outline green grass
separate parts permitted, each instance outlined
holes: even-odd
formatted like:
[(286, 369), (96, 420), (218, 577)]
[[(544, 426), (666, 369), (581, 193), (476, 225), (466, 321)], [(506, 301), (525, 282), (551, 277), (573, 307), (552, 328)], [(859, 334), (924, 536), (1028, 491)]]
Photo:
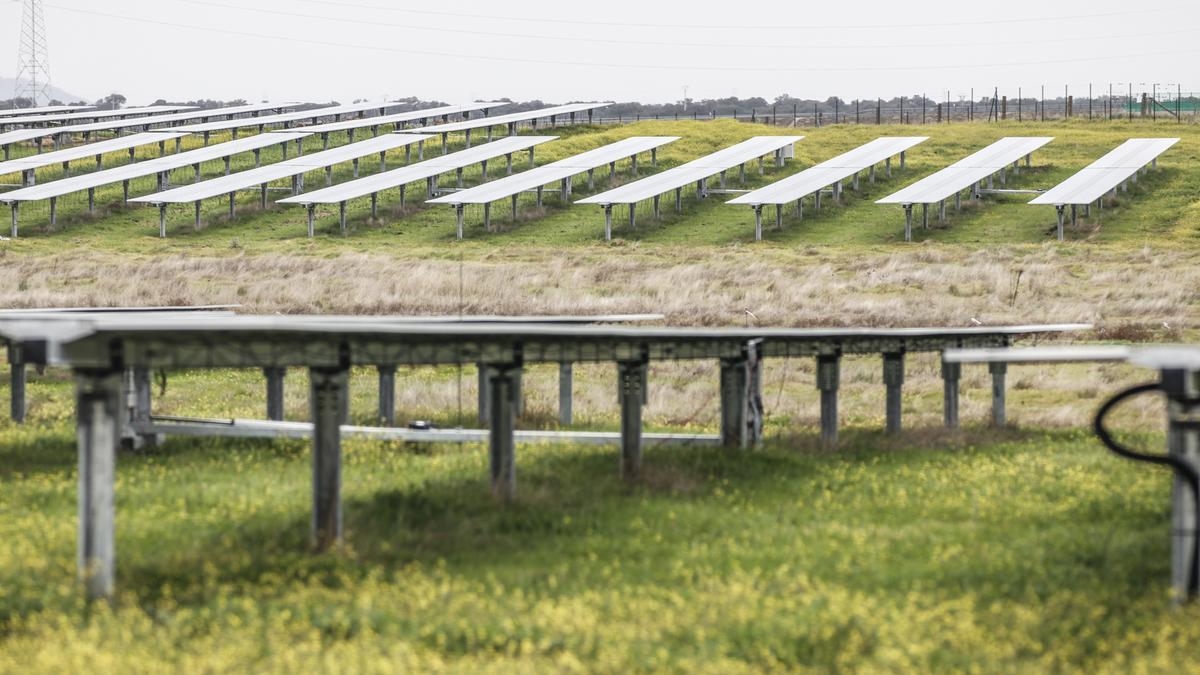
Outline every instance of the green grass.
[[(615, 448), (522, 445), (518, 450), (518, 499), (505, 506), (489, 497), (485, 447), (474, 445), (427, 448), (359, 441), (345, 443), (345, 548), (315, 555), (308, 548), (311, 471), (307, 443), (174, 439), (151, 451), (121, 454), (118, 475), (118, 596), (112, 606), (85, 604), (75, 580), (75, 456), (69, 380), (54, 371), (31, 382), (31, 421), (23, 427), (0, 421), (0, 671), (47, 672), (255, 671), (702, 671), (1166, 671), (1200, 667), (1191, 644), (1200, 636), (1194, 609), (1171, 611), (1167, 600), (1168, 474), (1111, 457), (1086, 431), (910, 432), (897, 439), (881, 436), (877, 417), (849, 411), (841, 449), (830, 454), (777, 428), (766, 447), (749, 451), (648, 447), (643, 478), (631, 486), (618, 479)], [(155, 408), (180, 415), (256, 414), (262, 382), (252, 373), (177, 373)], [(354, 378), (353, 418), (370, 422), (373, 399), (369, 371)], [(423, 389), (456, 376), (443, 368), (404, 382)], [(612, 406), (590, 423), (615, 428)], [(289, 377), (289, 400), (302, 393), (303, 377)], [(1161, 445), (1162, 435), (1144, 434), (1137, 442)]]
[(173, 441), (150, 454), (122, 456), (118, 487), (119, 596), (112, 608), (84, 605), (74, 581), (74, 455), (70, 428), (55, 422), (31, 432), (3, 429), (3, 528), (0, 668), (15, 671), (252, 670), (256, 672), (439, 670), (755, 671), (760, 670), (1113, 670), (1197, 667), (1195, 611), (1171, 612), (1166, 604), (1166, 474), (1118, 461), (1083, 433), (993, 435), (984, 445), (918, 448), (859, 431), (842, 451), (831, 455), (774, 447), (753, 451), (649, 449), (644, 479), (630, 487), (617, 479), (612, 449), (541, 447), (520, 449), (517, 503), (502, 507), (487, 496), (485, 451), (476, 445), (418, 454), (399, 446), (350, 442), (344, 476), (347, 541), (344, 551), (316, 556), (307, 552), (309, 468), (305, 444)]
[[(898, 126), (850, 125), (798, 130), (724, 121), (643, 122), (617, 127), (584, 127), (546, 131), (562, 138), (537, 148), (539, 165), (631, 135), (679, 135), (682, 139), (660, 150), (660, 168), (675, 165), (754, 135), (800, 133), (807, 137), (796, 146), (796, 159), (781, 170), (769, 165), (763, 177), (751, 166), (746, 187), (763, 185), (881, 135), (929, 135), (931, 139), (909, 152), (908, 168), (870, 186), (864, 179), (860, 194), (848, 190), (845, 204), (815, 213), (809, 204), (802, 222), (789, 212), (782, 232), (768, 228), (766, 246), (851, 245), (875, 247), (896, 244), (902, 239), (903, 213), (899, 207), (875, 205), (873, 201), (1005, 135), (1053, 135), (1057, 139), (1034, 156), (1034, 167), (1009, 180), (1009, 188), (1050, 187), (1129, 137), (1178, 135), (1185, 139), (1162, 158), (1159, 171), (1148, 173), (1128, 195), (1121, 195), (1100, 214), (1068, 233), (1070, 238), (1141, 245), (1168, 236), (1193, 241), (1200, 216), (1193, 199), (1200, 187), (1200, 127), (1190, 124), (1135, 122), (1066, 122)], [(452, 210), (420, 206), (420, 185), (409, 186), (410, 203), (403, 214), (395, 210), (396, 190), (381, 195), (381, 218), (370, 221), (368, 199), (350, 202), (350, 230), (344, 237), (338, 228), (336, 207), (318, 209), (318, 239), (306, 239), (303, 209), (281, 206), (259, 212), (256, 193), (239, 196), (239, 214), (229, 221), (224, 199), (205, 203), (203, 227), (194, 229), (189, 205), (172, 208), (168, 241), (157, 239), (157, 210), (148, 207), (120, 208), (120, 185), (97, 191), (102, 210), (89, 216), (83, 195), (61, 201), (59, 226), (50, 228), (45, 205), (27, 205), (22, 209), (23, 240), (4, 244), (12, 252), (56, 251), (65, 243), (92, 249), (141, 253), (246, 251), (250, 252), (325, 253), (396, 248), (445, 252), (450, 244), (472, 252), (503, 246), (581, 246), (602, 243), (603, 216), (597, 207), (559, 205), (552, 193), (538, 212), (530, 195), (522, 196), (519, 222), (510, 222), (506, 203), (494, 205), (496, 233), (483, 231), (481, 207), (468, 208), (467, 242), (456, 245)], [(616, 238), (650, 244), (727, 245), (752, 241), (752, 218), (749, 208), (726, 206), (719, 195), (700, 202), (687, 193), (683, 214), (674, 214), (668, 197), (661, 221), (653, 221), (649, 204), (640, 205), (637, 230), (626, 227), (624, 211), (616, 214)], [(1051, 239), (1055, 218), (1053, 208), (1027, 206), (1028, 196), (992, 196), (951, 216), (948, 226), (916, 231), (916, 241), (970, 244), (1037, 243)], [(310, 189), (324, 184), (320, 170), (307, 176)], [(389, 153), (389, 167), (401, 165), (404, 151)], [(576, 178), (576, 199), (587, 194), (584, 178)], [(378, 171), (375, 160), (363, 160), (362, 174)], [(465, 173), (468, 185), (479, 181), (478, 166)], [(335, 172), (335, 182), (351, 178), (346, 165)], [(147, 179), (133, 194), (151, 193), (153, 180)], [(319, 138), (306, 142), (306, 154), (320, 150)], [(626, 161), (620, 165), (620, 181), (630, 180)], [(503, 160), (490, 164), (493, 177), (503, 170)], [(441, 152), (436, 142), (426, 146), (427, 156)], [(49, 168), (39, 180), (51, 179), (59, 169)], [(264, 161), (276, 160), (277, 148), (264, 154)], [(252, 160), (244, 156), (234, 168), (246, 168)], [(608, 185), (600, 170), (596, 191)], [(190, 171), (182, 172), (175, 181), (190, 181)], [(514, 161), (519, 170), (526, 166), (523, 155)], [(205, 175), (215, 175), (220, 167), (209, 167)]]

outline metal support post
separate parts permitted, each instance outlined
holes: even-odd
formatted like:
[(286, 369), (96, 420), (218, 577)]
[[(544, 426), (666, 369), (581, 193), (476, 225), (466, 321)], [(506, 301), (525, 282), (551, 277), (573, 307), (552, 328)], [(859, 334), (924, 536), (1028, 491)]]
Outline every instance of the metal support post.
[(902, 425), (902, 387), (904, 379), (904, 354), (900, 352), (890, 352), (883, 355), (883, 379), (886, 389), (885, 417), (886, 421), (886, 431), (893, 434), (900, 432)]
[(635, 479), (640, 472), (642, 460), (642, 410), (645, 403), (644, 395), (645, 391), (646, 360), (622, 361), (617, 363), (620, 389), (621, 429), (621, 450), (620, 473), (625, 479)]
[(313, 498), (312, 543), (317, 550), (327, 550), (340, 543), (342, 536), (341, 465), (340, 426), (346, 423), (348, 400), (348, 370), (344, 368), (310, 368), (310, 416), (313, 424), (312, 485)]
[(284, 384), (286, 372), (286, 367), (263, 367), (263, 372), (266, 382), (266, 415), (268, 420), (281, 422), (284, 418)]
[(311, 239), (314, 235), (315, 204), (306, 204), (308, 236)]
[[(603, 207), (604, 211), (605, 227), (605, 241), (611, 241), (612, 221), (612, 204), (605, 204)], [(15, 215), (14, 217), (14, 232), (15, 230)], [(14, 204), (14, 211), (15, 209), (15, 202)]]
[(942, 361), (942, 375), (944, 386), (944, 424), (949, 429), (957, 429), (959, 425), (959, 393), (961, 374), (961, 364)]
[(517, 363), (487, 367), (489, 382), (489, 442), (491, 488), (494, 496), (504, 501), (510, 501), (515, 495), (515, 422), (517, 414), (517, 399), (519, 395), (516, 382), (520, 375), (521, 366)]
[(1064, 240), (1064, 231), (1065, 209), (1065, 205), (1056, 205), (1057, 223), (1057, 238), (1060, 242)]
[(905, 213), (905, 225), (904, 236), (906, 242), (911, 242), (912, 238), (912, 228), (913, 216), (912, 212), (913, 204), (904, 204), (903, 206)]
[(762, 239), (762, 205), (753, 205), (753, 209), (755, 221), (755, 240), (758, 241)]
[(1006, 427), (1006, 378), (1007, 364), (1003, 362), (990, 362), (989, 367), (992, 386), (992, 424), (996, 427)]
[(79, 519), (78, 542), (78, 575), (88, 598), (95, 599), (110, 597), (114, 590), (115, 564), (115, 487), (116, 456), (120, 441), (122, 374), (119, 370), (77, 370), (75, 371), (78, 468), (79, 483), (77, 495)]
[(817, 357), (817, 387), (820, 392), (820, 434), (822, 445), (827, 448), (836, 447), (838, 430), (838, 396), (840, 361), (840, 354), (822, 354)]
[(19, 424), (24, 422), (26, 417), (26, 366), (23, 356), (23, 347), (18, 343), (9, 343), (8, 348), (8, 359), (10, 367), (10, 407), (11, 417), (14, 422)]
[(564, 426), (572, 424), (573, 418), (573, 364), (570, 362), (561, 362), (559, 365), (559, 423)]
[(395, 408), (396, 404), (395, 395), (395, 385), (396, 367), (392, 365), (382, 365), (377, 367), (379, 392), (378, 399), (379, 408), (378, 413), (379, 420), (385, 427), (395, 427)]

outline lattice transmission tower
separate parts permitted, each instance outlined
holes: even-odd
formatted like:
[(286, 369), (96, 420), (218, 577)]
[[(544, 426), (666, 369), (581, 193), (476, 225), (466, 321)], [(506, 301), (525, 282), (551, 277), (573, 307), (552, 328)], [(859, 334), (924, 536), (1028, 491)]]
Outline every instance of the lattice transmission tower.
[(14, 98), (27, 98), (32, 100), (34, 106), (50, 101), (50, 79), (48, 67), (48, 52), (42, 4), (42, 0), (23, 0), (23, 6)]

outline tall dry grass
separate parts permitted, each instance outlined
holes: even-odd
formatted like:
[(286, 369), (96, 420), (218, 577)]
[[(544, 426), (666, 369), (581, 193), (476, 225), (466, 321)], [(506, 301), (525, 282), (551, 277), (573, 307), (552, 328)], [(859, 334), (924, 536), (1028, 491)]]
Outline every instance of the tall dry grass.
[(1119, 337), (1126, 333), (1157, 339), (1175, 336), (1195, 323), (1200, 268), (1196, 252), (1167, 249), (1062, 248), (1047, 246), (977, 249), (925, 246), (868, 253), (820, 248), (781, 250), (750, 247), (696, 248), (587, 247), (570, 251), (502, 249), (459, 259), (413, 255), (343, 254), (332, 257), (273, 255), (122, 257), (111, 253), (0, 257), (0, 307), (241, 303), (249, 313), (431, 314), (476, 313), (519, 314), (658, 312), (677, 325), (846, 326), (970, 325), (976, 323), (1093, 322), (1104, 336)]

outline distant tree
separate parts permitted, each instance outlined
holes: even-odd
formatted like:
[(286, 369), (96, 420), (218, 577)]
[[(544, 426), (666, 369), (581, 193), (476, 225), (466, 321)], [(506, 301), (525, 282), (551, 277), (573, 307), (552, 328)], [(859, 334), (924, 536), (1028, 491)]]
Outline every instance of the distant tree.
[(106, 109), (119, 109), (128, 99), (123, 95), (115, 92), (99, 100), (95, 106)]

